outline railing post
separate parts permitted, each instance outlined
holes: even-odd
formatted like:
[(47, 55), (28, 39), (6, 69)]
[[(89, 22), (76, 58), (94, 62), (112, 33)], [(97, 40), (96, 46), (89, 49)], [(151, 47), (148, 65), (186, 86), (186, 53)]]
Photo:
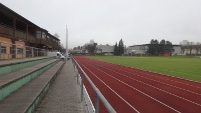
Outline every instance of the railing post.
[(72, 59), (73, 67), (74, 67), (74, 71), (77, 71), (75, 70), (76, 66), (74, 60), (75, 59)]
[(73, 67), (74, 67), (75, 77), (77, 77), (77, 84), (79, 84), (79, 76), (77, 67), (75, 63), (74, 59), (72, 59)]
[(79, 75), (78, 70), (75, 65), (75, 71), (77, 79), (77, 84), (79, 84)]
[(77, 84), (79, 84), (79, 75), (76, 64), (74, 69), (76, 74), (77, 80)]
[(95, 113), (99, 113), (99, 98), (96, 92), (95, 93)]
[(81, 79), (81, 101), (83, 101), (84, 92), (83, 89), (84, 91), (83, 87), (84, 83), (83, 84), (84, 80), (84, 77), (82, 76), (84, 76), (82, 72)]

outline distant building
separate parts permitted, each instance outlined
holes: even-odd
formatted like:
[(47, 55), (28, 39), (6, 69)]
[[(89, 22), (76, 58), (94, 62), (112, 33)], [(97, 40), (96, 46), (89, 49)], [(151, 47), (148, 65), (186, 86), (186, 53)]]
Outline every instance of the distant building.
[[(150, 44), (144, 44), (140, 45), (136, 45), (127, 47), (126, 55), (127, 54), (147, 54), (148, 46)], [(176, 51), (172, 52), (172, 55), (181, 54), (182, 54), (181, 46), (179, 45), (173, 45), (173, 49)]]
[(174, 53), (173, 51), (172, 55), (181, 55), (182, 53), (181, 45), (173, 45)]
[(194, 55), (200, 55), (201, 53), (201, 45), (190, 45), (186, 46), (182, 46), (182, 54), (187, 55), (191, 55), (189, 54)]
[(136, 45), (127, 47), (127, 52), (126, 50), (127, 54), (133, 53), (134, 54), (146, 54), (146, 52), (148, 49), (148, 48), (147, 44), (142, 44), (144, 45)]
[(114, 51), (114, 46), (106, 45), (97, 45), (96, 48), (96, 53), (102, 53), (106, 55), (113, 55)]

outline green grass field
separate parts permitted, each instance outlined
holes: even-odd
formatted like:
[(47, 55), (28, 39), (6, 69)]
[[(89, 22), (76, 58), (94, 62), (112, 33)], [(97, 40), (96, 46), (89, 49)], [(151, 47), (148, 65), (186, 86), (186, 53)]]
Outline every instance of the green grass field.
[(160, 73), (164, 74), (178, 77), (190, 80), (201, 82), (201, 58), (185, 57), (144, 57), (124, 57), (108, 56), (110, 57), (104, 56), (90, 56), (89, 58), (95, 59), (112, 63), (117, 64), (123, 65), (124, 66), (136, 68), (144, 70), (152, 71), (153, 72)]

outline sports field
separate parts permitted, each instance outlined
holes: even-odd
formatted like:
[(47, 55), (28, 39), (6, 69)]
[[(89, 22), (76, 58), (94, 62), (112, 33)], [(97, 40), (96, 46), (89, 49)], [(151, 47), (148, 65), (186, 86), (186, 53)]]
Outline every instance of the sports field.
[(201, 58), (189, 57), (178, 57), (174, 56), (168, 57), (128, 57), (106, 56), (90, 56), (89, 58), (95, 59), (121, 65), (129, 67), (150, 71), (163, 74), (177, 77), (195, 81), (201, 82)]

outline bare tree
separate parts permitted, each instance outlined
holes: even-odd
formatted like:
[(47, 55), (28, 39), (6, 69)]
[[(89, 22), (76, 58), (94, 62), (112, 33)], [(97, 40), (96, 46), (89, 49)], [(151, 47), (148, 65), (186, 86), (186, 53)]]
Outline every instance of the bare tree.
[(56, 33), (53, 35), (57, 38), (61, 37)]
[(94, 53), (96, 48), (97, 42), (96, 44), (92, 38), (90, 41), (90, 42), (85, 44), (84, 46), (86, 50), (88, 50), (89, 53)]
[(196, 42), (195, 45), (201, 45), (201, 43), (200, 42)]
[(187, 40), (184, 40), (180, 42), (180, 45), (183, 47), (181, 47), (183, 54), (185, 50), (185, 49), (189, 50), (190, 54), (189, 52), (190, 56), (192, 53), (193, 48), (196, 52), (197, 55), (201, 49), (201, 43), (200, 42), (196, 42), (195, 44), (195, 42), (191, 42)]
[(192, 54), (192, 50), (193, 50), (195, 44), (193, 43), (195, 42), (189, 42), (188, 47), (190, 51), (190, 56)]
[(186, 46), (190, 43), (189, 42), (188, 40), (184, 40), (180, 42), (180, 45), (185, 46)]
[(184, 40), (180, 42), (180, 44), (182, 47), (181, 46), (183, 54), (185, 50), (188, 51), (189, 49), (190, 55), (192, 51), (192, 47), (191, 44), (193, 43), (187, 40)]

